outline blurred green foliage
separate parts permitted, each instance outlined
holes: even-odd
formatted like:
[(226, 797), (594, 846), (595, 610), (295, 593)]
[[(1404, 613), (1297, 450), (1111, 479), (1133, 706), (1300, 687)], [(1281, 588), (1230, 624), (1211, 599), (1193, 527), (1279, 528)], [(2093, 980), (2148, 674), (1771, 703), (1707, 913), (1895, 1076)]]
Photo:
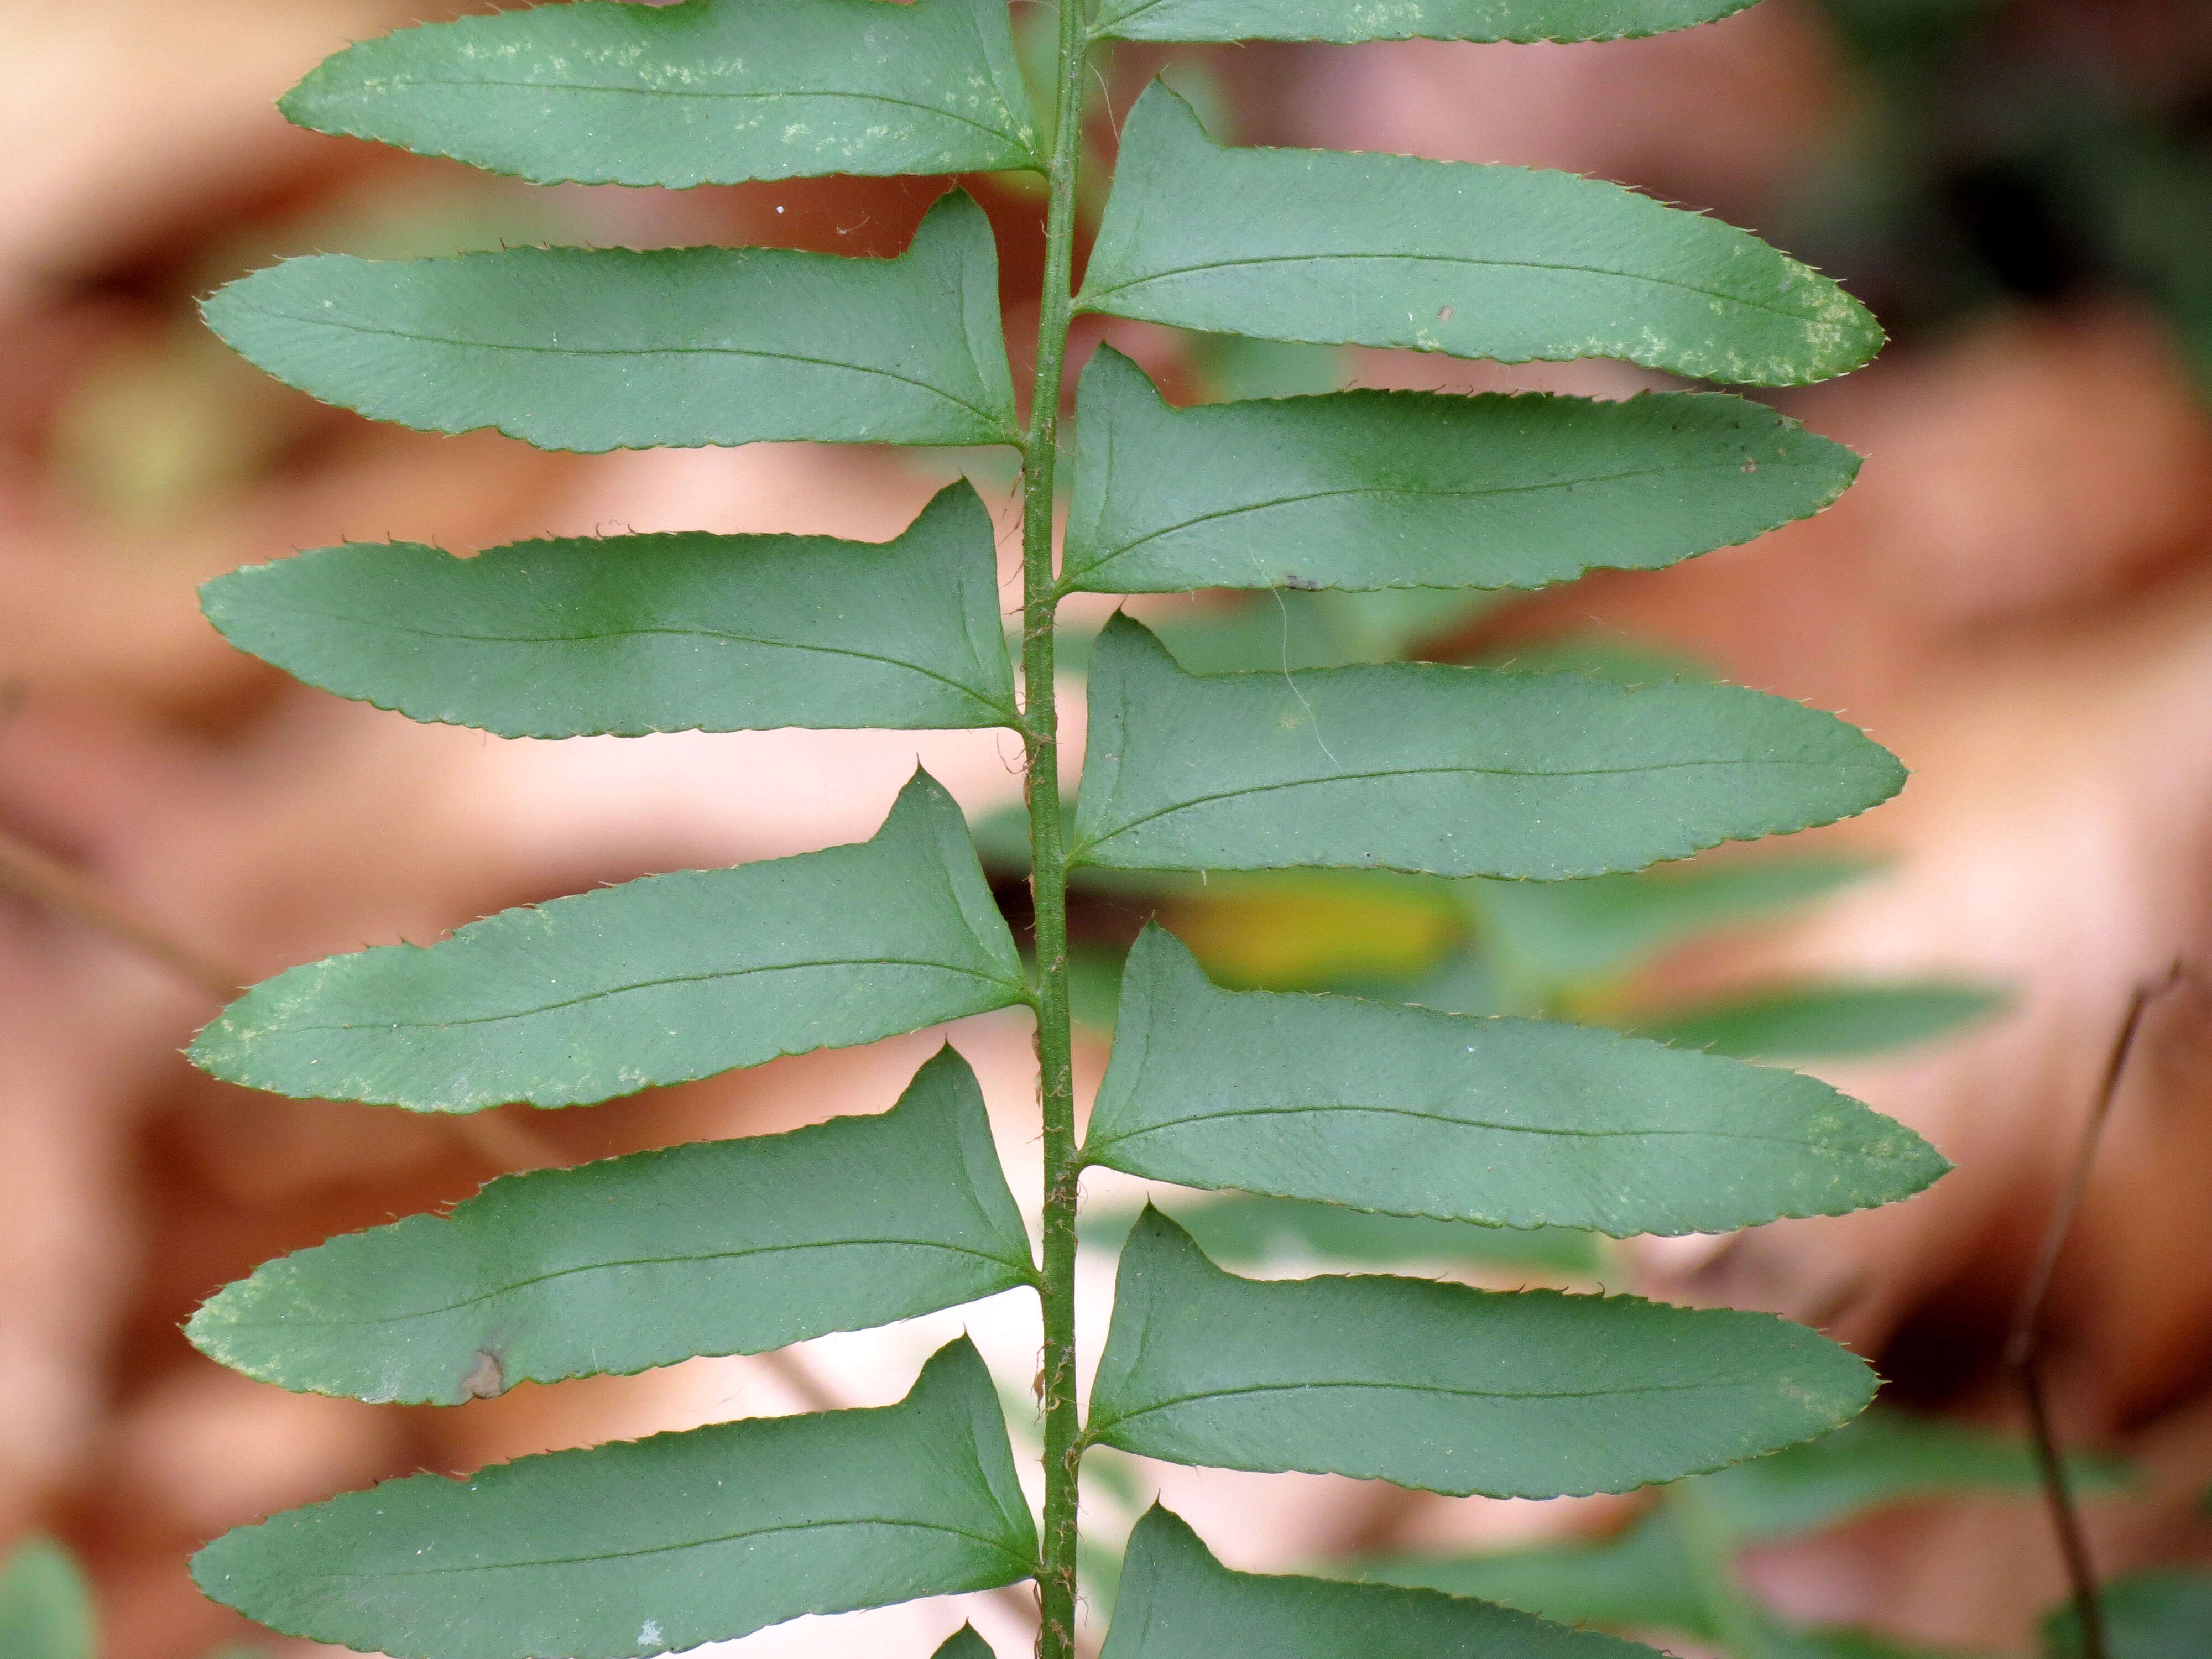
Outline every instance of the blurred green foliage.
[(144, 327), (119, 331), (72, 386), (51, 432), (49, 461), (58, 485), (75, 501), (122, 529), (155, 533), (264, 478), (337, 419), (303, 395), (263, 375), (210, 333), (185, 301), (235, 274), (278, 258), (342, 246), (369, 258), (409, 258), (476, 247), (577, 240), (583, 228), (569, 200), (503, 179), (452, 171), (358, 190), (334, 208), (233, 227), (174, 274), (173, 315)]
[[(1819, 1532), (1890, 1505), (1959, 1493), (2006, 1495), (2033, 1502), (2038, 1481), (2036, 1461), (2027, 1443), (1962, 1425), (1920, 1418), (1879, 1407), (1836, 1433), (1770, 1456), (1668, 1486), (1625, 1531), (1607, 1540), (1446, 1559), (1395, 1558), (1355, 1564), (1351, 1570), (1376, 1581), (1429, 1587), (1505, 1602), (1556, 1620), (1717, 1645), (1737, 1659), (1793, 1659), (1799, 1655), (1906, 1655), (1914, 1651), (1860, 1631), (1791, 1629), (1749, 1597), (1734, 1573), (1734, 1559), (1741, 1549)], [(2108, 1459), (2075, 1459), (2069, 1472), (2078, 1492), (2110, 1493), (2129, 1484), (2127, 1468)]]
[[(2175, 1568), (2148, 1571), (2111, 1581), (2101, 1589), (2109, 1659), (2203, 1659), (2212, 1653), (2212, 1570)], [(2075, 1610), (2069, 1604), (2053, 1612), (2044, 1622), (2043, 1639), (2049, 1659), (2075, 1659), (2084, 1651)]]
[(90, 1589), (72, 1556), (49, 1538), (32, 1537), (19, 1545), (0, 1574), (0, 1655), (8, 1659), (94, 1659), (97, 1649), (95, 1616)]
[(1866, 985), (1832, 982), (1796, 983), (1667, 1011), (1638, 1024), (1639, 1034), (1740, 1058), (1771, 1060), (1855, 1058), (1915, 1045), (2002, 1008), (2006, 994), (1994, 987), (1932, 980)]
[[(21, 1541), (0, 1569), (0, 1659), (97, 1659), (100, 1650), (99, 1625), (91, 1587), (74, 1555), (54, 1540), (34, 1535)], [(209, 1652), (205, 1659), (271, 1659), (268, 1649), (253, 1644), (225, 1644)]]
[(1855, 119), (1821, 163), (1794, 181), (1771, 229), (1797, 254), (1824, 268), (1842, 270), (1896, 337), (1944, 326), (1974, 308), (2002, 301), (2049, 301), (2083, 294), (2133, 292), (2162, 314), (2201, 381), (2212, 374), (2212, 9), (2194, 0), (2112, 0), (2111, 3), (2045, 5), (2022, 0), (1820, 0), (1855, 64), (1860, 92)]

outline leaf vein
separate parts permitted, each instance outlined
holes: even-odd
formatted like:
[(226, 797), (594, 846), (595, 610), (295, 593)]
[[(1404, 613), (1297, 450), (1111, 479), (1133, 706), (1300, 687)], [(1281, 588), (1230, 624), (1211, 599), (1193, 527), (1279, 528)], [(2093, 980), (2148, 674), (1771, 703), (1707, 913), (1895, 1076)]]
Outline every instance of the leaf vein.
[(318, 1576), (328, 1581), (430, 1577), (589, 1565), (700, 1549), (777, 1534), (851, 1527), (902, 1528), (945, 1533), (978, 1543), (1033, 1571), (1033, 1565), (1000, 1541), (945, 1523), (902, 1517), (856, 1516), (838, 1519), (783, 1523), (672, 1543), (581, 1555), (517, 1561), (484, 1562), (374, 1571), (331, 1571)]
[(1474, 765), (1395, 768), (1252, 785), (1189, 798), (1135, 817), (1084, 842), (1084, 850), (1097, 847), (1152, 821), (1212, 803), (1239, 797), (1344, 783), (1430, 775), (1475, 775), (1525, 779), (1563, 779), (1583, 777), (1630, 776), (1645, 773), (1747, 766), (1792, 766), (1831, 770), (1836, 763), (1828, 760), (1774, 758), (1741, 757), (1647, 763), (1626, 766), (1547, 769)]
[(1593, 275), (1627, 282), (1648, 283), (1765, 313), (1802, 324), (1819, 321), (1803, 312), (1679, 279), (1645, 272), (1621, 270), (1590, 264), (1413, 252), (1343, 252), (1271, 255), (1204, 262), (1154, 271), (1093, 291), (1085, 298), (1087, 307), (1105, 295), (1123, 294), (1180, 276), (1246, 267), (1317, 262), (1412, 262)]
[(392, 76), (386, 84), (394, 90), (410, 88), (437, 88), (465, 92), (486, 87), (556, 93), (611, 94), (645, 97), (712, 100), (769, 100), (783, 99), (848, 100), (911, 109), (965, 125), (1022, 149), (1027, 148), (1013, 134), (949, 108), (884, 94), (832, 89), (787, 88), (757, 92), (721, 89), (695, 89), (500, 78), (452, 80), (432, 76)]
[(1245, 1117), (1264, 1117), (1344, 1112), (1402, 1116), (1459, 1128), (1561, 1138), (1631, 1139), (1684, 1138), (1739, 1140), (1828, 1151), (1820, 1142), (1802, 1138), (1753, 1133), (1732, 1129), (1652, 1127), (1581, 1128), (1513, 1123), (1462, 1117), (1393, 1105), (1346, 1102), (1234, 1109), (1192, 1115), (1139, 1127), (1099, 1144), (1111, 1146), (1194, 1124)]
[(264, 308), (263, 314), (276, 320), (343, 332), (384, 337), (455, 349), (568, 357), (657, 357), (696, 356), (723, 356), (788, 362), (876, 377), (913, 386), (977, 416), (999, 431), (1012, 431), (1006, 422), (998, 415), (939, 386), (888, 368), (793, 352), (729, 345), (688, 345), (620, 347), (552, 345), (459, 338), (356, 320), (342, 320)]
[(1465, 1399), (1508, 1401), (1600, 1400), (1650, 1395), (1683, 1394), (1743, 1387), (1746, 1378), (1709, 1378), (1683, 1382), (1647, 1382), (1610, 1388), (1578, 1389), (1476, 1389), (1443, 1384), (1372, 1379), (1317, 1379), (1197, 1390), (1147, 1404), (1111, 1417), (1099, 1427), (1116, 1428), (1140, 1418), (1188, 1403), (1285, 1392), (1298, 1393), (1321, 1389), (1378, 1390), (1449, 1395)]
[(317, 622), (333, 622), (351, 627), (435, 640), (467, 643), (529, 645), (584, 644), (642, 637), (696, 638), (850, 658), (905, 669), (962, 693), (995, 714), (1006, 712), (999, 705), (960, 681), (920, 664), (888, 654), (848, 647), (735, 633), (715, 629), (670, 626), (644, 626), (599, 632), (544, 635), (477, 634), (428, 628), (381, 618), (366, 618), (295, 609), (289, 613)]
[(233, 1319), (225, 1328), (243, 1330), (312, 1327), (327, 1329), (367, 1328), (436, 1317), (567, 1278), (629, 1267), (718, 1263), (779, 1253), (873, 1247), (903, 1247), (967, 1255), (1011, 1268), (1016, 1264), (974, 1248), (931, 1240), (860, 1237), (797, 1242), (685, 1255), (616, 1258), (578, 1264), (524, 1278), (483, 1292), (440, 1305), (362, 1317), (341, 1318), (291, 1313), (272, 1319)]
[(978, 979), (1005, 988), (1009, 983), (987, 972), (960, 965), (920, 959), (889, 958), (832, 958), (670, 975), (585, 993), (580, 995), (523, 1009), (442, 1020), (375, 1020), (309, 1024), (287, 1024), (281, 1028), (288, 1032), (362, 1030), (441, 1030), (526, 1018), (617, 996), (678, 984), (707, 982), (762, 974), (827, 968), (876, 966), (932, 969)]
[(1273, 499), (1240, 504), (1202, 514), (1146, 533), (1083, 567), (1085, 573), (1093, 572), (1151, 542), (1208, 523), (1243, 514), (1346, 496), (1466, 499), (1540, 493), (1572, 489), (1578, 485), (1600, 484), (1705, 471), (1735, 471), (1738, 464), (1714, 462), (1587, 475), (1532, 483), (1463, 488), (1358, 485), (1316, 489)]

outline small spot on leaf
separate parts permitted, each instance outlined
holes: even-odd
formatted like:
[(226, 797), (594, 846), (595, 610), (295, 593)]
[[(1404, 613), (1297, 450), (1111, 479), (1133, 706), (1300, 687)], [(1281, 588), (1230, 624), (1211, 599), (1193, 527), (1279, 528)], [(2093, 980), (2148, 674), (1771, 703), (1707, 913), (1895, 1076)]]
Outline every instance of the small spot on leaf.
[(470, 1370), (462, 1380), (462, 1387), (471, 1396), (479, 1399), (496, 1398), (505, 1392), (506, 1385), (503, 1367), (498, 1357), (487, 1350), (479, 1350)]

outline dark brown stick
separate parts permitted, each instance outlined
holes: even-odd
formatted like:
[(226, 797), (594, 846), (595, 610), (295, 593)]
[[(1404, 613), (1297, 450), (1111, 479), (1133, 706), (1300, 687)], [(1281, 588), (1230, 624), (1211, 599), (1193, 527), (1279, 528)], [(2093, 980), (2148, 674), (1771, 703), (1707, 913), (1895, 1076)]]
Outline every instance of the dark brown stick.
[(2070, 1171), (2018, 1304), (2003, 1358), (2017, 1377), (2027, 1411), (2033, 1446), (2047, 1508), (2069, 1577), (2084, 1659), (2108, 1659), (2106, 1625), (2097, 1577), (2050, 1413), (2039, 1349), (2039, 1321), (2042, 1307), (2069, 1234), (2090, 1179), (2098, 1148), (2149, 1006), (2184, 979), (2184, 965), (2177, 961), (2160, 980), (2137, 983), (2113, 1042)]

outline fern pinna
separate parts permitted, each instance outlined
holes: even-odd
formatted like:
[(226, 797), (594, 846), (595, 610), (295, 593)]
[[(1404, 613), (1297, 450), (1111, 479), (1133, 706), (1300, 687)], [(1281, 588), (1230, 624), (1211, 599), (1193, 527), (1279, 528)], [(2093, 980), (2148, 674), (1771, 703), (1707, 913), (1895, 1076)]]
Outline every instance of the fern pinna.
[[(1074, 391), (1074, 445), (1061, 457), (1062, 372), (1073, 312), (1279, 340), (1397, 347), (1515, 362), (1610, 356), (1691, 379), (1786, 386), (1849, 371), (1880, 343), (1869, 314), (1830, 282), (1727, 225), (1579, 176), (1385, 155), (1224, 147), (1163, 84), (1134, 104), (1080, 292), (1071, 274), (1087, 55), (1108, 41), (1611, 39), (1700, 23), (1739, 0), (1103, 0), (1060, 8), (1049, 127), (1026, 91), (1004, 0), (586, 0), (408, 29), (338, 53), (284, 100), (292, 119), (530, 179), (672, 187), (823, 174), (1040, 171), (1049, 193), (1036, 366), (1024, 418), (1007, 366), (992, 228), (969, 196), (947, 193), (895, 259), (758, 248), (518, 248), (412, 262), (299, 258), (231, 284), (207, 303), (211, 326), (272, 375), (378, 419), (575, 451), (771, 441), (1012, 447), (1023, 462), (1023, 617), (1018, 662), (1004, 643), (989, 516), (963, 483), (890, 544), (702, 533), (525, 543), (462, 561), (419, 545), (336, 546), (214, 581), (205, 607), (228, 638), (316, 684), (422, 719), (534, 738), (789, 726), (1006, 727), (1025, 745), (1037, 948), (1026, 971), (953, 801), (917, 773), (871, 840), (760, 864), (650, 878), (290, 970), (247, 993), (197, 1039), (200, 1066), (257, 1088), (441, 1113), (580, 1104), (1018, 1005), (1035, 1010), (1046, 1172), (1037, 1254), (998, 1165), (973, 1074), (948, 1048), (880, 1115), (498, 1180), (446, 1217), (418, 1216), (273, 1261), (211, 1299), (190, 1328), (208, 1354), (276, 1385), (378, 1401), (455, 1403), (512, 1386), (772, 1348), (1030, 1285), (1042, 1304), (1043, 1515), (1032, 1518), (992, 1380), (964, 1340), (938, 1352), (897, 1406), (724, 1424), (341, 1496), (217, 1539), (194, 1564), (206, 1592), (281, 1631), (409, 1659), (616, 1659), (736, 1638), (790, 1618), (1036, 1581), (1043, 1659), (1073, 1652), (1078, 1468), (1086, 1446), (1238, 1470), (1334, 1472), (1441, 1492), (1533, 1496), (1622, 1491), (1750, 1458), (1834, 1428), (1873, 1394), (1868, 1368), (1823, 1337), (1768, 1316), (1372, 1276), (1258, 1283), (1227, 1273), (1157, 1212), (1132, 1231), (1086, 1414), (1079, 1415), (1073, 1279), (1079, 1174), (1094, 1164), (1167, 1182), (1508, 1227), (1677, 1234), (1853, 1210), (1911, 1194), (1946, 1167), (1917, 1136), (1810, 1079), (1573, 1025), (1217, 988), (1170, 934), (1150, 931), (1129, 959), (1112, 1063), (1079, 1146), (1069, 1056), (1066, 873), (1072, 866), (1194, 871), (1323, 866), (1553, 881), (1623, 871), (1860, 812), (1899, 787), (1894, 759), (1832, 716), (1742, 688), (1402, 663), (1282, 674), (1193, 675), (1138, 621), (1115, 620), (1091, 658), (1088, 751), (1073, 814), (1060, 801), (1054, 618), (1063, 597), (1231, 587), (1536, 587), (1595, 567), (1662, 567), (1820, 510), (1850, 482), (1854, 458), (1755, 404), (1712, 392), (1581, 398), (1353, 392), (1175, 410), (1129, 360), (1102, 349)], [(1107, 1659), (1589, 1653), (1618, 1644), (1470, 1599), (1226, 1570), (1183, 1522), (1156, 1508), (1131, 1539)]]

